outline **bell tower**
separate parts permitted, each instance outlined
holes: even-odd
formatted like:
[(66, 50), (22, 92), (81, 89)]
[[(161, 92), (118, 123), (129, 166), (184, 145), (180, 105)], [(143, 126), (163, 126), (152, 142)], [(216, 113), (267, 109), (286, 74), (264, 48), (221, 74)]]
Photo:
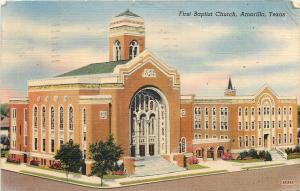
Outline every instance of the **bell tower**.
[(113, 18), (110, 24), (109, 33), (109, 61), (115, 61), (131, 59), (135, 57), (140, 53), (144, 51), (145, 47), (145, 29), (144, 22), (143, 18), (139, 16), (132, 12), (129, 9), (121, 13)]

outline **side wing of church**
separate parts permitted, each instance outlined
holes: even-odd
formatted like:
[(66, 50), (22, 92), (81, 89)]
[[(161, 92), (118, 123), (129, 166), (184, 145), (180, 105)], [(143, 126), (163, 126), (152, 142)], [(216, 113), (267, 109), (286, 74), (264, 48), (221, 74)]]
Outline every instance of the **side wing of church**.
[(51, 165), (54, 161), (54, 155), (61, 145), (71, 139), (80, 146), (86, 164), (90, 164), (88, 151), (90, 144), (100, 140), (105, 140), (109, 134), (113, 134), (117, 143), (124, 149), (124, 156), (140, 157), (163, 156), (172, 160), (172, 156), (178, 153), (193, 154), (205, 160), (209, 158), (216, 159), (226, 152), (238, 152), (254, 148), (259, 150), (291, 147), (297, 145), (297, 108), (296, 97), (280, 97), (268, 87), (264, 87), (254, 95), (248, 96), (237, 96), (230, 79), (223, 97), (198, 97), (194, 95), (180, 95), (180, 76), (178, 72), (164, 63), (152, 53), (145, 48), (145, 28), (143, 18), (127, 10), (113, 18), (110, 25), (109, 48), (109, 62), (91, 64), (49, 79), (28, 80), (28, 98), (10, 98), (10, 105), (11, 147), (10, 156), (21, 159), (25, 164), (33, 159), (39, 160), (41, 165)]

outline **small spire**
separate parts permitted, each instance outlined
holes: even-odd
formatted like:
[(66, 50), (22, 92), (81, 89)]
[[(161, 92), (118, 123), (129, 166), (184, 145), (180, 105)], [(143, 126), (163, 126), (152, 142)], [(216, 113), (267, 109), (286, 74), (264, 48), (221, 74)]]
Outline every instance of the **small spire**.
[(233, 90), (233, 88), (231, 80), (231, 76), (229, 76), (228, 87), (227, 89), (229, 90)]

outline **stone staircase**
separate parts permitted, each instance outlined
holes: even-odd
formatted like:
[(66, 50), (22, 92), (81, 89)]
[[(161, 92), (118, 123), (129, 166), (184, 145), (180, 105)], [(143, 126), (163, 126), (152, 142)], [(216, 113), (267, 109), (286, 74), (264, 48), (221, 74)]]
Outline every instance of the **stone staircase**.
[(152, 157), (146, 157), (140, 158), (140, 159), (135, 161), (135, 173), (131, 176), (134, 177), (140, 177), (154, 175), (164, 174), (168, 173), (184, 171), (186, 169), (177, 166), (177, 165), (168, 161), (164, 159), (160, 156), (150, 156)]
[(272, 161), (284, 160), (288, 160), (287, 159), (283, 157), (281, 153), (277, 150), (275, 149), (273, 149), (268, 152), (270, 153), (272, 157)]

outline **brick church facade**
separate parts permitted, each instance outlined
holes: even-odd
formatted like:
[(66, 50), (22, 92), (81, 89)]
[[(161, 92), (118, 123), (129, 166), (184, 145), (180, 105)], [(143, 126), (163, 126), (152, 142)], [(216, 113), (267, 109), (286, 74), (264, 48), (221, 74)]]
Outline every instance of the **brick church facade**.
[(268, 87), (261, 88), (255, 95), (247, 96), (237, 96), (230, 79), (223, 97), (200, 97), (193, 95), (180, 95), (180, 76), (178, 72), (164, 63), (152, 53), (145, 48), (145, 32), (144, 19), (128, 10), (112, 19), (109, 30), (109, 62), (91, 64), (52, 78), (33, 80), (28, 80), (28, 98), (11, 98), (9, 104), (10, 108), (11, 146), (10, 155), (24, 162), (28, 162), (33, 159), (39, 160), (41, 165), (50, 165), (54, 160), (54, 155), (61, 145), (71, 139), (81, 147), (86, 165), (91, 164), (88, 151), (90, 144), (100, 140), (105, 140), (111, 132), (114, 136), (116, 141), (124, 149), (124, 156), (151, 156), (156, 155), (171, 156), (177, 153), (191, 153), (203, 159), (220, 157), (224, 152), (238, 152), (252, 148), (259, 149), (267, 149), (293, 147), (297, 144), (297, 103), (295, 97), (280, 97)]

